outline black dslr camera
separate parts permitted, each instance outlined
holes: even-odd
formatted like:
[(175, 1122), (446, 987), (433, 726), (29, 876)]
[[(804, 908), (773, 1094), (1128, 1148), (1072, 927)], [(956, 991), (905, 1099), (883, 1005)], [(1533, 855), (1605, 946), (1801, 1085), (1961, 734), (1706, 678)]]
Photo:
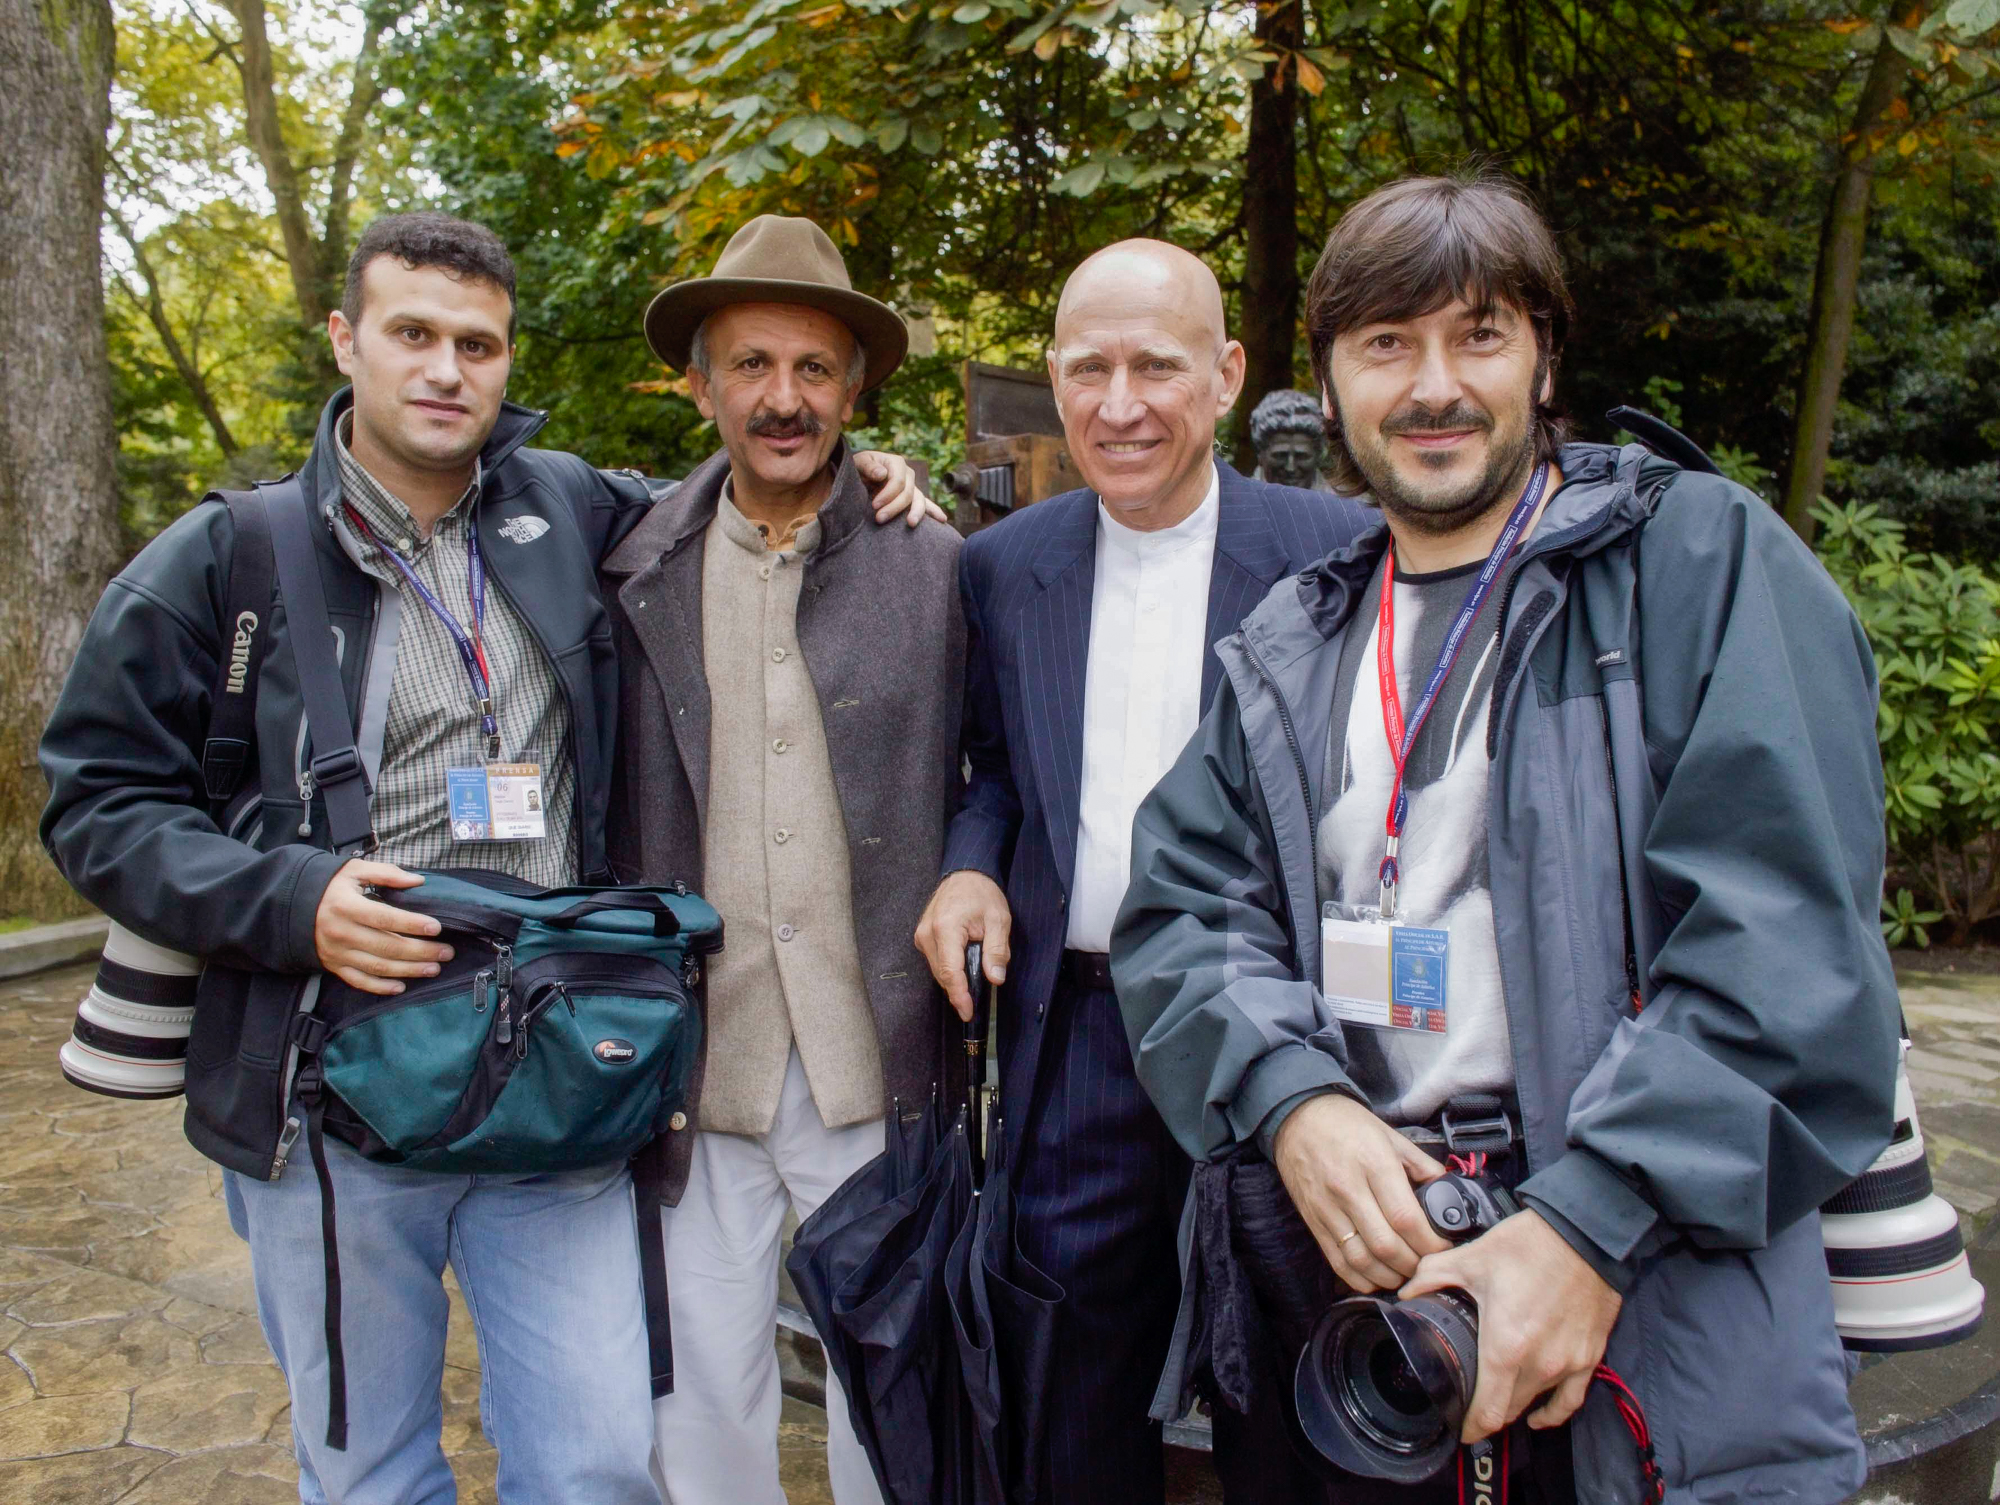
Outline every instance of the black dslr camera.
[[(1427, 1480), (1451, 1462), (1477, 1375), (1477, 1310), (1469, 1295), (1454, 1289), (1403, 1301), (1373, 1295), (1348, 1297), (1333, 1304), (1318, 1320), (1298, 1361), (1294, 1392), (1297, 1421), (1306, 1441), (1321, 1458), (1347, 1472), (1406, 1484)], [(1449, 1172), (1415, 1190), (1431, 1227), (1446, 1240), (1459, 1244), (1490, 1230), (1519, 1207), (1507, 1190), (1488, 1177)]]

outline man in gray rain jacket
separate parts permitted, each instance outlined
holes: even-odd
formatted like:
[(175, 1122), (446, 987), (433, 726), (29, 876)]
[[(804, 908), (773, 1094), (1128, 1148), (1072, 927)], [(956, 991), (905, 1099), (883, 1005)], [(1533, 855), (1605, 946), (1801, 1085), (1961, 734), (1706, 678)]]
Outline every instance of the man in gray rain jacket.
[[(1522, 194), (1492, 178), (1397, 183), (1348, 212), (1314, 274), (1307, 313), (1343, 491), (1370, 490), (1387, 524), (1274, 591), (1220, 651), (1226, 678), (1196, 736), (1141, 810), (1111, 959), (1141, 1079), (1184, 1147), (1210, 1161), (1249, 1146), (1269, 1157), (1336, 1276), (1356, 1291), (1468, 1290), (1480, 1305), (1482, 1357), (1462, 1440), (1475, 1443), (1526, 1417), (1527, 1497), (1621, 1505), (1647, 1497), (1635, 1446), (1595, 1369), (1608, 1362), (1644, 1406), (1669, 1502), (1843, 1499), (1864, 1477), (1815, 1209), (1867, 1166), (1889, 1135), (1899, 1019), (1893, 978), (1876, 919), (1885, 856), (1873, 662), (1857, 622), (1826, 574), (1768, 507), (1742, 488), (1627, 448), (1568, 444), (1549, 400), (1569, 308), (1554, 242)], [(1431, 1232), (1410, 1190), (1442, 1169), (1411, 1143), (1451, 1102), (1500, 1095), (1521, 1138), (1519, 1213), (1455, 1249)], [(1431, 1010), (1361, 997), (1321, 939), (1365, 936), (1386, 908), (1449, 955)], [(1429, 1500), (1437, 1485), (1396, 1487), (1386, 1498)]]

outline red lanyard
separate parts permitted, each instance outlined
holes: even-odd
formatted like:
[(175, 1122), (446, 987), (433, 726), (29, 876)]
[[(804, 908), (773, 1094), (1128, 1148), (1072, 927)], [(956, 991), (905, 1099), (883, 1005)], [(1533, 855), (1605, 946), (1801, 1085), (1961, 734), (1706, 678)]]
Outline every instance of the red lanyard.
[(1537, 466), (1480, 572), (1459, 609), (1413, 713), (1405, 724), (1395, 668), (1394, 588), (1395, 556), (1393, 540), (1386, 553), (1377, 627), (1377, 669), (1385, 732), (1394, 766), (1394, 777), (1385, 821), (1386, 849), (1378, 874), (1381, 890), (1381, 915), (1384, 920), (1393, 918), (1400, 875), (1398, 851), (1409, 808), (1404, 782), (1409, 752), (1435, 704), (1473, 623), (1540, 504), (1548, 482), (1550, 468), (1545, 464)]

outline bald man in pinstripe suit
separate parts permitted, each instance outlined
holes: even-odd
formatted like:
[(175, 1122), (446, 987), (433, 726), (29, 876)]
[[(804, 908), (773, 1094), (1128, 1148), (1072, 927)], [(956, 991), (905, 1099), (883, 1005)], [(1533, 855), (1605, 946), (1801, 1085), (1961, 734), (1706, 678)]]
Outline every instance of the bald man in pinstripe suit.
[[(1023, 1253), (1065, 1288), (1044, 1471), (1045, 1499), (1082, 1505), (1157, 1505), (1165, 1492), (1159, 1424), (1148, 1417), (1179, 1298), (1176, 1236), (1191, 1168), (1140, 1089), (1108, 972), (1109, 931), (1127, 882), (1132, 814), (1192, 734), (1220, 673), (1212, 643), (1232, 633), (1272, 586), (1348, 542), (1364, 528), (1364, 512), (1348, 499), (1248, 480), (1214, 457), (1215, 428), (1243, 387), (1245, 352), (1226, 332), (1220, 286), (1196, 257), (1158, 241), (1126, 241), (1089, 257), (1065, 285), (1048, 360), (1071, 454), (1090, 486), (1028, 507), (969, 540), (959, 563), (969, 647), (965, 733), (971, 780), (947, 839), (942, 878), (916, 939), (961, 1014), (972, 1006), (961, 961), (967, 941), (982, 940), (991, 981), (1011, 980), (998, 1014), (1001, 1096)], [(1232, 1500), (1270, 1502), (1290, 1494), (1289, 1454), (1281, 1438), (1245, 1439), (1219, 1418), (1216, 1460)]]

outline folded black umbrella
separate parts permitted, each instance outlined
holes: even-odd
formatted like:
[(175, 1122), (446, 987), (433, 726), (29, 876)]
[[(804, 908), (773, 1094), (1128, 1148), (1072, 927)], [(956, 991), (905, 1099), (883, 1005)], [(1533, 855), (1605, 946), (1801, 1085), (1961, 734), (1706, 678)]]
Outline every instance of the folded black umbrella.
[(847, 1398), (855, 1428), (879, 1480), (884, 1471), (876, 1430), (868, 1413), (861, 1347), (844, 1336), (834, 1320), (834, 1297), (879, 1248), (889, 1231), (908, 1217), (942, 1136), (942, 1098), (936, 1093), (928, 1104), (906, 1110), (900, 1103), (890, 1117), (886, 1150), (843, 1183), (797, 1230), (786, 1265), (801, 1302), (822, 1342), (829, 1370)]
[(866, 1414), (875, 1433), (878, 1476), (886, 1500), (895, 1505), (971, 1505), (971, 1430), (960, 1415), (965, 1392), (944, 1292), (945, 1268), (952, 1241), (972, 1219), (973, 1171), (965, 1114), (962, 1110), (904, 1216), (834, 1297), (833, 1324), (843, 1344), (853, 1343), (860, 1355), (858, 1388), (866, 1395)]
[[(898, 1119), (884, 1154), (850, 1178), (801, 1226), (786, 1265), (823, 1342), (830, 1369), (842, 1385), (855, 1428), (889, 1505), (971, 1505), (978, 1442), (944, 1289), (947, 1260), (953, 1241), (972, 1223), (978, 1173), (976, 1104), (983, 1063), (984, 1020), (978, 1011), (962, 1037), (971, 1070), (967, 1101), (946, 1129), (939, 1108), (913, 1130)], [(977, 955), (967, 958), (977, 978)]]
[(972, 1495), (977, 1505), (1031, 1505), (1042, 1497), (1039, 1468), (1046, 1431), (1045, 1399), (1056, 1345), (1062, 1287), (1022, 1256), (1016, 1239), (1002, 1125), (996, 1123), (988, 1139), (990, 1148), (975, 1217), (953, 1245), (947, 1260), (946, 1283), (967, 1403), (978, 1441)]
[[(972, 1462), (971, 1499), (978, 1505), (1005, 1505), (1006, 1489), (1007, 1426), (998, 1353), (995, 1349), (991, 1306), (984, 1272), (977, 1267), (989, 1223), (990, 1196), (996, 1185), (996, 1169), (989, 1163), (984, 1184), (977, 1195), (974, 1216), (959, 1231), (947, 1255), (945, 1289), (975, 1446)], [(1003, 1150), (998, 1135), (992, 1139), (996, 1156)]]

